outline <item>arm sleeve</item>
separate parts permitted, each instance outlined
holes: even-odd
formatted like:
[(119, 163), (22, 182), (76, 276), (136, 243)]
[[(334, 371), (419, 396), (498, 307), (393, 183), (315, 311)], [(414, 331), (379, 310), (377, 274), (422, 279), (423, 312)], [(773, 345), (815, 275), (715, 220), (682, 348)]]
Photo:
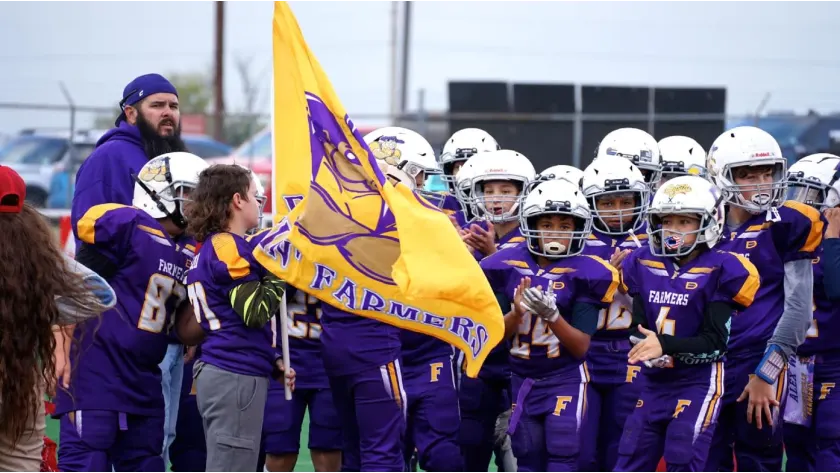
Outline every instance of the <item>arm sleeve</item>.
[(632, 315), (631, 336), (635, 336), (641, 338), (645, 337), (638, 331), (638, 326), (641, 325), (646, 328), (650, 328), (646, 317), (644, 305), (640, 297), (633, 297)]
[(801, 259), (787, 262), (784, 266), (785, 275), (784, 282), (785, 297), (784, 302), (784, 310), (772, 336), (768, 342), (768, 346), (775, 345), (781, 348), (786, 358), (793, 354), (798, 346), (803, 343), (812, 320), (813, 282), (813, 273), (811, 259)]
[(575, 328), (588, 335), (591, 336), (597, 331), (598, 314), (602, 307), (594, 304), (583, 302), (578, 302), (574, 304), (572, 311), (572, 321), (571, 325)]
[(285, 290), (285, 284), (273, 275), (265, 276), (261, 281), (251, 281), (240, 284), (234, 287), (229, 294), (231, 305), (236, 313), (241, 317), (247, 327), (257, 329), (263, 327), (271, 318), (277, 310)]
[(97, 250), (97, 248), (93, 245), (83, 242), (76, 255), (76, 261), (85, 266), (101, 277), (107, 280), (111, 279), (117, 272), (119, 268), (112, 260)]
[(728, 342), (731, 316), (735, 309), (732, 305), (722, 302), (713, 302), (707, 306), (704, 319), (698, 334), (692, 337), (677, 337), (669, 335), (658, 334), (658, 338), (664, 354), (671, 355), (678, 358), (687, 359), (715, 361), (724, 353)]
[(828, 300), (835, 301), (840, 300), (840, 238), (830, 238), (823, 241), (823, 283)]

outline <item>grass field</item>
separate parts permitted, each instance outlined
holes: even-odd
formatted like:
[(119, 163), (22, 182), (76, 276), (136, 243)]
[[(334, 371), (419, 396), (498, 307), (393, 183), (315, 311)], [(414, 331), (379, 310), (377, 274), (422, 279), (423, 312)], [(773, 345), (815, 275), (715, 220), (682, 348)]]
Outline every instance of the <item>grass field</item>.
[[(309, 434), (308, 431), (309, 421), (307, 412), (304, 418), (301, 439), (301, 448), (295, 470), (297, 472), (315, 472), (310, 453), (307, 447)], [(59, 421), (48, 417), (46, 431), (48, 437), (58, 443), (59, 439)], [(498, 471), (494, 460), (491, 460), (490, 471), (494, 472)]]

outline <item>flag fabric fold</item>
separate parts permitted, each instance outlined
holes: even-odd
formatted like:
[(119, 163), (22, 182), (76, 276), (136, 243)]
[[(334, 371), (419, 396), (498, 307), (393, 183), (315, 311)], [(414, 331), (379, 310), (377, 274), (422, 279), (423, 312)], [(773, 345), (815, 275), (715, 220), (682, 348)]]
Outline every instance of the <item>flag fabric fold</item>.
[(285, 2), (276, 2), (273, 21), (273, 125), (275, 224), (254, 250), (256, 259), (279, 278), (329, 304), (349, 312), (446, 341), (465, 353), (467, 376), (475, 377), (489, 352), (503, 339), (504, 325), (499, 305), (482, 271), (464, 245), (447, 216), (403, 185), (394, 185), (384, 177), (374, 157), (344, 109), (318, 61), (307, 46), (292, 11)]

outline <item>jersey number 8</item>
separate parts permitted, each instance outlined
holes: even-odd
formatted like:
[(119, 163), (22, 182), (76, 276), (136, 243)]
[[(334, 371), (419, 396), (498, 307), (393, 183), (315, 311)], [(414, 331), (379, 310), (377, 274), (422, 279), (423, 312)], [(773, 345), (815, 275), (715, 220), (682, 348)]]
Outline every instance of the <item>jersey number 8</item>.
[(164, 328), (167, 321), (166, 304), (167, 300), (174, 294), (178, 299), (175, 305), (177, 306), (186, 296), (183, 286), (170, 276), (157, 273), (151, 276), (148, 282), (144, 301), (138, 322), (137, 327), (142, 330), (153, 333), (160, 333)]

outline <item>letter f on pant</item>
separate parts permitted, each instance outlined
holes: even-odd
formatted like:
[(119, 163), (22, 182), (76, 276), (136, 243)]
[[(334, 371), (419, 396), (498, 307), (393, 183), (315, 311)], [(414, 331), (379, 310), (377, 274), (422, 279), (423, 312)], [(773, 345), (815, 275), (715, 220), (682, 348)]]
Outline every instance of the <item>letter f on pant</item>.
[(557, 399), (555, 409), (552, 415), (559, 416), (566, 407), (568, 403), (572, 402), (573, 398), (572, 396), (556, 396)]
[(691, 405), (691, 400), (688, 400), (680, 399), (675, 409), (674, 413), (672, 417), (677, 418), (679, 414), (683, 412), (685, 409)]

